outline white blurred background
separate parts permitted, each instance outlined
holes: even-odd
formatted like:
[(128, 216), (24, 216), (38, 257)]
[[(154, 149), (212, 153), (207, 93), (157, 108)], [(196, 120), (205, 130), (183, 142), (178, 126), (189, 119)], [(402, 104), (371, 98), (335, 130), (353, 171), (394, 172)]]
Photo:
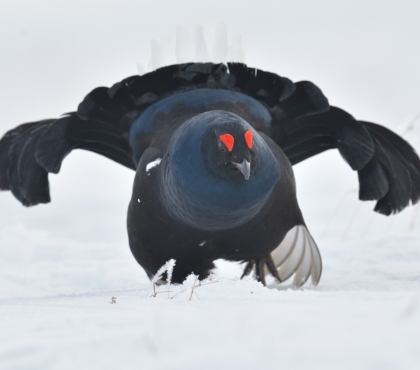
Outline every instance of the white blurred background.
[[(237, 46), (242, 39), (243, 59), (249, 65), (296, 80), (310, 80), (319, 86), (332, 104), (341, 107), (357, 118), (382, 124), (404, 135), (420, 150), (420, 5), (417, 1), (358, 1), (344, 2), (320, 0), (282, 1), (150, 1), (76, 1), (26, 1), (0, 2), (0, 135), (22, 123), (52, 117), (74, 110), (88, 92), (98, 86), (108, 86), (138, 72), (138, 63), (146, 71), (157, 62), (152, 60), (151, 45), (161, 45), (168, 63), (175, 61), (175, 34), (180, 26), (193, 33), (196, 25), (202, 25), (211, 54), (215, 30), (226, 24), (229, 43)], [(134, 279), (144, 279), (145, 275), (130, 255), (126, 233), (125, 219), (134, 172), (90, 152), (74, 151), (64, 162), (59, 175), (50, 175), (52, 203), (26, 209), (8, 192), (0, 192), (0, 256), (3, 278), (9, 274), (9, 288), (0, 292), (7, 295), (27, 295), (21, 283), (30, 282), (35, 294), (42, 293), (46, 282), (57, 281), (57, 292), (63, 292), (63, 283), (71, 291), (80, 289), (89, 274), (101, 276), (106, 268), (109, 278), (103, 282), (86, 283), (87, 289), (117, 288), (134, 286)], [(389, 218), (373, 213), (374, 203), (362, 203), (357, 200), (357, 176), (340, 157), (337, 151), (329, 151), (295, 166), (299, 200), (307, 223), (320, 247), (321, 253), (338, 252), (342, 241), (358, 244), (361, 240), (384, 238), (406, 234), (420, 239), (420, 206), (407, 208), (402, 214)], [(68, 267), (75, 283), (60, 275)], [(84, 252), (86, 260), (85, 266), (80, 260)]]

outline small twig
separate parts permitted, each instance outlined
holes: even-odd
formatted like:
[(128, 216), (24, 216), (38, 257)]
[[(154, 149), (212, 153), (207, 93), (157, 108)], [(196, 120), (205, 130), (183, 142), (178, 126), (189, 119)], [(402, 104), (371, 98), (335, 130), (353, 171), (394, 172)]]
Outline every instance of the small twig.
[[(167, 278), (168, 288), (170, 292), (171, 287), (173, 271), (174, 268), (176, 263), (176, 260), (172, 259), (171, 260), (167, 262)], [(168, 293), (168, 299), (170, 296), (168, 291)]]
[(173, 298), (181, 293), (185, 292), (187, 289), (185, 289), (175, 294), (174, 296), (170, 297), (170, 299), (174, 299)]
[(151, 280), (153, 284), (154, 283), (158, 282), (158, 280), (162, 278), (162, 276), (166, 271), (168, 278), (169, 279), (167, 279), (169, 283), (172, 278), (172, 273), (176, 262), (174, 259), (170, 259), (170, 260), (166, 262), (163, 266), (161, 266)]
[(149, 298), (154, 297), (158, 296), (157, 295), (157, 294), (166, 293), (166, 292), (170, 293), (173, 291), (167, 290), (169, 291), (156, 292), (149, 297)]
[[(213, 281), (215, 282), (204, 283), (206, 284), (199, 283), (196, 287), (197, 287), (213, 284), (219, 282), (217, 281)], [(183, 290), (175, 294), (174, 296), (170, 297), (170, 299), (172, 299), (178, 295), (182, 293), (183, 293), (189, 289), (183, 289)], [(196, 294), (198, 293), (193, 292)]]
[(206, 283), (199, 282), (197, 285), (196, 283), (198, 279), (198, 277), (196, 277), (194, 284), (191, 290), (191, 294), (189, 300), (190, 302), (192, 299), (193, 294), (195, 294), (196, 295), (198, 299), (200, 299), (198, 295), (194, 290), (196, 288), (198, 288), (202, 286), (213, 284), (218, 282), (219, 281), (215, 281)]
[(219, 282), (217, 281), (213, 281), (215, 282), (204, 283), (206, 284), (199, 283), (198, 286), (198, 287), (212, 284), (217, 283)]
[(153, 293), (151, 297), (155, 297), (159, 293), (164, 293), (162, 292), (156, 292), (156, 284), (162, 277), (162, 276), (165, 272), (167, 273), (167, 277), (168, 291), (164, 291), (169, 293), (168, 294), (168, 298), (170, 297), (169, 296), (171, 285), (172, 276), (174, 267), (176, 262), (174, 259), (170, 259), (170, 260), (166, 262), (163, 266), (161, 266), (151, 280), (153, 287)]
[(198, 276), (196, 276), (196, 278), (194, 282), (193, 287), (192, 287), (190, 296), (189, 301), (193, 300), (192, 299), (193, 294), (194, 292), (194, 288), (196, 287), (195, 285), (198, 279)]

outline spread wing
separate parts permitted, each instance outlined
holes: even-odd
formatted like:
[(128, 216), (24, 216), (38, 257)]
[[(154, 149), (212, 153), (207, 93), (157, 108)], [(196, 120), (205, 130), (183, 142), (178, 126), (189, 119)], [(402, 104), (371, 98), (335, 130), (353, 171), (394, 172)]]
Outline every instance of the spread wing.
[[(168, 118), (168, 114), (159, 103), (173, 96), (172, 104), (185, 105), (193, 111), (197, 109), (176, 98), (189, 91), (200, 89), (209, 89), (230, 92), (219, 94), (217, 101), (200, 109), (226, 109), (242, 116), (258, 129), (268, 135), (282, 148), (293, 164), (329, 149), (337, 148), (353, 170), (358, 171), (360, 186), (360, 200), (377, 200), (376, 211), (387, 214), (400, 211), (411, 202), (416, 203), (420, 196), (420, 160), (410, 145), (397, 135), (379, 125), (358, 121), (342, 110), (329, 106), (327, 99), (313, 83), (305, 81), (295, 83), (284, 77), (236, 63), (221, 64), (203, 63), (191, 63), (165, 67), (144, 75), (129, 77), (109, 88), (99, 87), (88, 94), (79, 106), (77, 111), (55, 120), (47, 120), (21, 125), (5, 134), (0, 143), (0, 189), (11, 191), (26, 206), (49, 202), (48, 172), (58, 173), (62, 161), (72, 149), (84, 149), (101, 154), (127, 167), (134, 169), (145, 150), (162, 136), (161, 126)], [(179, 109), (174, 114), (185, 114), (185, 110)], [(249, 99), (240, 98), (235, 101), (235, 96), (245, 96)]]

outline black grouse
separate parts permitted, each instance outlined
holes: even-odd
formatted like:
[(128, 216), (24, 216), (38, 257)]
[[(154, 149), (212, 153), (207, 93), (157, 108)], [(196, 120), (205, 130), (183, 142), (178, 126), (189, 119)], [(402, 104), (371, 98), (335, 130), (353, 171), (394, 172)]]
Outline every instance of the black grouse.
[(264, 284), (267, 272), (282, 282), (294, 275), (294, 284), (300, 286), (311, 276), (313, 284), (318, 284), (323, 266), (318, 249), (306, 226), (297, 202), (292, 165), (329, 149), (336, 148), (352, 169), (358, 172), (361, 200), (377, 200), (375, 211), (387, 215), (398, 212), (420, 199), (420, 159), (408, 143), (388, 129), (373, 123), (358, 121), (341, 109), (330, 106), (319, 88), (307, 80), (295, 83), (286, 78), (241, 64), (190, 63), (165, 67), (144, 75), (129, 77), (109, 88), (99, 87), (87, 95), (76, 111), (59, 118), (24, 124), (6, 133), (0, 142), (0, 189), (9, 190), (26, 206), (50, 202), (48, 173), (58, 173), (64, 157), (76, 148), (97, 152), (137, 172), (127, 218), (130, 248), (135, 258), (151, 278), (167, 260), (176, 259), (173, 281), (180, 282), (192, 272), (202, 279), (208, 276), (216, 259), (246, 262), (244, 276), (255, 268), (256, 278)]

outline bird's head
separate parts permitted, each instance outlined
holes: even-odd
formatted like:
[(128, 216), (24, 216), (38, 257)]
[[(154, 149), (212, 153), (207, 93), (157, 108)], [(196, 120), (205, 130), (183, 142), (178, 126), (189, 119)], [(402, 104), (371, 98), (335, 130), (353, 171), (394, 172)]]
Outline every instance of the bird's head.
[[(267, 144), (257, 131), (246, 121), (234, 113), (221, 110), (214, 110), (196, 115), (185, 122), (177, 131), (172, 138), (169, 151), (173, 168), (177, 168), (184, 173), (184, 177), (188, 178), (192, 176), (196, 179), (202, 175), (203, 180), (208, 181), (211, 176), (215, 181), (226, 180), (231, 183), (244, 183), (259, 181), (254, 175), (262, 175), (262, 172), (271, 171), (278, 172), (278, 164)], [(274, 176), (270, 176), (275, 181)]]
[(215, 174), (229, 180), (236, 181), (249, 180), (256, 153), (254, 145), (254, 140), (255, 132), (249, 124), (237, 115), (223, 111), (214, 111), (205, 113), (209, 117), (200, 117), (205, 119), (209, 118), (209, 127), (204, 133), (201, 144), (201, 151), (206, 159), (208, 165)]
[(202, 229), (225, 229), (238, 226), (253, 217), (261, 208), (270, 195), (273, 188), (280, 178), (281, 170), (277, 160), (265, 141), (251, 125), (237, 115), (226, 111), (216, 110), (199, 114), (189, 119), (178, 128), (172, 137), (168, 150), (168, 159), (163, 162), (162, 195), (165, 199), (164, 204), (170, 214), (186, 223)]

